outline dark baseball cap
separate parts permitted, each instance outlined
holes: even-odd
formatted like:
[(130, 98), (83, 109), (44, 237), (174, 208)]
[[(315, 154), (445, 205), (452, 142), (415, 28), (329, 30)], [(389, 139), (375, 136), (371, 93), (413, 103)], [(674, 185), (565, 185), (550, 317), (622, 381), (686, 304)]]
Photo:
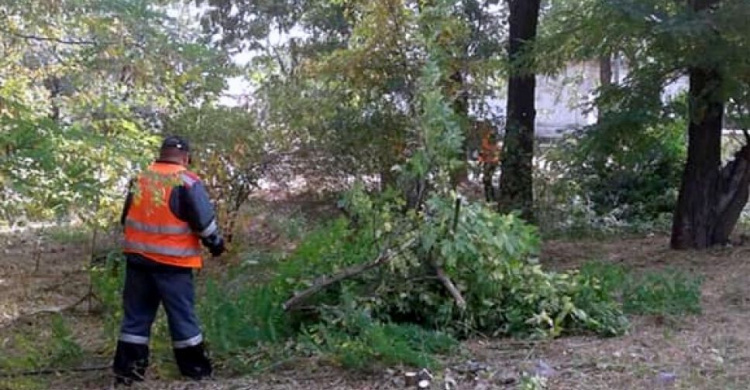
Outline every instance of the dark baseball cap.
[(165, 138), (161, 146), (161, 150), (170, 149), (177, 149), (181, 150), (185, 152), (190, 152), (190, 147), (189, 143), (185, 138), (175, 135)]

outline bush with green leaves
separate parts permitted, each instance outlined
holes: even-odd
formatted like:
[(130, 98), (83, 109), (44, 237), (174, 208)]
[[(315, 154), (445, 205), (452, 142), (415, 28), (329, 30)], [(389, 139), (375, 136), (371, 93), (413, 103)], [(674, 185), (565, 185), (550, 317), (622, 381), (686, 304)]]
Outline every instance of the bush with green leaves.
[[(478, 332), (500, 335), (531, 335), (558, 336), (568, 331), (587, 330), (609, 335), (619, 334), (625, 329), (627, 322), (614, 301), (602, 291), (595, 277), (573, 273), (544, 272), (535, 259), (540, 245), (536, 229), (512, 215), (500, 215), (481, 204), (464, 204), (456, 214), (455, 203), (435, 196), (427, 204), (424, 218), (413, 216), (410, 224), (412, 231), (401, 230), (406, 223), (383, 207), (380, 212), (355, 212), (359, 226), (354, 227), (342, 219), (337, 220), (310, 236), (284, 264), (278, 277), (286, 286), (288, 296), (315, 283), (321, 278), (353, 265), (371, 261), (386, 250), (386, 246), (403, 248), (387, 264), (337, 284), (313, 297), (306, 305), (319, 310), (342, 305), (344, 295), (357, 302), (356, 306), (378, 321), (416, 324), (460, 336), (466, 336)], [(436, 274), (438, 268), (452, 281), (466, 301), (466, 310), (460, 309)], [(377, 203), (362, 202), (368, 208)], [(404, 250), (402, 242), (412, 242)]]
[(557, 222), (571, 227), (574, 218), (591, 221), (591, 225), (610, 225), (621, 228), (635, 223), (665, 220), (664, 215), (670, 216), (675, 207), (683, 168), (687, 153), (686, 147), (687, 103), (685, 96), (681, 95), (662, 106), (660, 100), (623, 103), (617, 100), (620, 91), (604, 91), (598, 101), (604, 114), (597, 124), (583, 128), (567, 136), (543, 155), (548, 162), (545, 190), (553, 192), (552, 196), (557, 203), (543, 206), (563, 208), (564, 221)]

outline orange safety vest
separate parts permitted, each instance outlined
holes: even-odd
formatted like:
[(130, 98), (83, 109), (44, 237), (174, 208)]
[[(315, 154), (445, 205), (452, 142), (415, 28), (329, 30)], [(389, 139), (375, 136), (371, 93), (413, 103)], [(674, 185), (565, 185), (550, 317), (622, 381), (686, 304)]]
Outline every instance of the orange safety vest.
[(170, 209), (169, 200), (172, 192), (175, 187), (182, 184), (182, 175), (187, 171), (185, 167), (175, 164), (153, 163), (144, 174), (139, 175), (125, 222), (125, 232), (124, 252), (139, 254), (160, 263), (176, 266), (192, 268), (202, 268), (202, 251), (199, 235), (192, 231), (188, 223), (177, 218)]
[(489, 131), (482, 134), (481, 149), (479, 155), (479, 162), (487, 164), (495, 164), (499, 163), (500, 152), (499, 148), (497, 144), (491, 141), (491, 134)]

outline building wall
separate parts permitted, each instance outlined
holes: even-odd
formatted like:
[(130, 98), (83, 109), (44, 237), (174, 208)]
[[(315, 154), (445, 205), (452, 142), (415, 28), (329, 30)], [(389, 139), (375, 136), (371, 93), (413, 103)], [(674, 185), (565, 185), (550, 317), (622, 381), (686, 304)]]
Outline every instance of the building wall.
[[(537, 76), (536, 103), (537, 112), (536, 123), (536, 133), (538, 137), (547, 138), (559, 137), (570, 130), (595, 123), (597, 114), (595, 110), (588, 111), (586, 107), (587, 103), (591, 102), (600, 83), (598, 60), (571, 65), (556, 76)], [(674, 95), (687, 89), (688, 83), (687, 78), (682, 77), (665, 88), (665, 97)], [(613, 81), (618, 82), (623, 81), (627, 73), (627, 68), (622, 61), (614, 61), (613, 66)], [(506, 98), (493, 100), (491, 104), (494, 112), (503, 118), (506, 105)]]

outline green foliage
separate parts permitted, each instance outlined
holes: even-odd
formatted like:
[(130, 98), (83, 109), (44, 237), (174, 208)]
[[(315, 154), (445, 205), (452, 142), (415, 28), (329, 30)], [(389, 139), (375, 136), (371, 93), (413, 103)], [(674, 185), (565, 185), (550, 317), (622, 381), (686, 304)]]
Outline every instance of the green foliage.
[[(550, 224), (569, 231), (587, 224), (595, 229), (607, 228), (606, 224), (619, 229), (658, 220), (665, 215), (670, 215), (675, 206), (681, 178), (681, 171), (686, 159), (685, 129), (687, 125), (685, 115), (687, 111), (684, 97), (676, 100), (655, 118), (645, 118), (633, 110), (608, 114), (597, 124), (566, 137), (558, 145), (554, 145), (544, 156), (548, 162), (545, 189), (552, 198), (542, 203), (540, 207), (561, 208), (560, 217), (565, 219)], [(539, 210), (543, 214), (549, 215), (551, 210)]]
[(12, 377), (8, 378), (0, 378), (0, 389), (19, 390), (43, 390), (49, 388), (49, 384), (46, 380), (37, 378), (23, 377)]
[(548, 388), (548, 381), (546, 377), (541, 376), (524, 374), (521, 378), (520, 383), (519, 390), (543, 390)]
[(223, 231), (228, 235), (234, 234), (239, 211), (259, 185), (259, 181), (271, 165), (280, 163), (269, 159), (271, 155), (278, 154), (286, 149), (288, 142), (284, 139), (284, 135), (271, 128), (262, 128), (256, 117), (246, 109), (240, 108), (216, 107), (207, 104), (200, 107), (187, 109), (179, 115), (167, 121), (165, 128), (168, 133), (185, 135), (191, 142), (193, 163), (192, 169), (204, 180), (215, 204), (218, 219), (222, 224)]
[(84, 355), (83, 349), (75, 339), (68, 322), (61, 314), (53, 314), (48, 321), (44, 321), (38, 324), (39, 328), (28, 329), (28, 335), (25, 330), (14, 334), (5, 341), (4, 352), (0, 359), (0, 370), (5, 374), (12, 375), (16, 373), (20, 374), (29, 370), (58, 369), (62, 370), (79, 366), (83, 359)]
[[(670, 213), (674, 208), (686, 154), (687, 124), (702, 117), (706, 111), (705, 102), (719, 102), (726, 105), (724, 127), (736, 129), (746, 128), (747, 110), (737, 108), (746, 105), (750, 87), (750, 62), (737, 51), (746, 50), (747, 37), (750, 33), (744, 21), (750, 13), (750, 7), (743, 1), (677, 2), (666, 0), (625, 1), (584, 0), (551, 2), (545, 16), (540, 37), (536, 42), (535, 53), (527, 58), (527, 65), (537, 68), (542, 73), (555, 74), (572, 62), (614, 57), (627, 65), (627, 76), (610, 86), (602, 86), (592, 106), (600, 115), (600, 123), (584, 134), (583, 139), (573, 147), (579, 150), (562, 158), (573, 157), (569, 166), (577, 172), (563, 181), (580, 180), (581, 186), (577, 194), (599, 216), (607, 216), (619, 221), (663, 219), (664, 213)], [(678, 105), (662, 98), (669, 85), (685, 76), (692, 69), (711, 69), (717, 72), (710, 82), (717, 92), (691, 102), (690, 112), (684, 98)], [(699, 94), (708, 95), (707, 91), (693, 91)], [(706, 8), (698, 11), (702, 3)]]
[(623, 309), (628, 313), (674, 315), (701, 314), (701, 282), (699, 278), (675, 271), (670, 272), (646, 274), (623, 293)]
[[(280, 263), (276, 277), (268, 284), (287, 297), (351, 266), (361, 265), (384, 256), (388, 264), (339, 282), (310, 298), (292, 321), (307, 331), (318, 352), (333, 355), (339, 363), (355, 367), (376, 359), (388, 362), (428, 363), (422, 355), (409, 355), (406, 341), (387, 346), (381, 342), (387, 335), (399, 339), (390, 326), (417, 326), (462, 337), (477, 332), (494, 334), (555, 337), (568, 332), (585, 330), (607, 335), (620, 334), (628, 324), (611, 297), (601, 291), (596, 279), (572, 273), (545, 273), (535, 260), (539, 242), (536, 230), (513, 215), (499, 215), (485, 205), (458, 201), (451, 189), (450, 175), (460, 164), (460, 151), (464, 138), (459, 117), (450, 105), (443, 83), (454, 46), (443, 38), (461, 29), (450, 17), (450, 5), (446, 2), (438, 2), (421, 10), (419, 42), (427, 51), (413, 102), (417, 113), (410, 134), (410, 157), (397, 167), (405, 193), (388, 191), (378, 196), (367, 195), (362, 184), (349, 192), (342, 203), (350, 220), (337, 219), (310, 234), (289, 257)], [(446, 290), (447, 277), (466, 301), (466, 310), (460, 309)], [(446, 276), (442, 281), (435, 277), (438, 270)]]
[(37, 369), (45, 367), (44, 355), (42, 350), (35, 343), (31, 335), (17, 334), (7, 340), (10, 341), (4, 346), (5, 352), (0, 358), (0, 368), (4, 371), (11, 372), (21, 372), (28, 369)]
[(213, 280), (207, 280), (205, 288), (205, 292), (200, 300), (198, 312), (205, 325), (205, 332), (213, 353), (220, 358), (224, 358), (258, 348), (259, 344), (280, 342), (286, 339), (292, 334), (290, 324), (281, 307), (281, 303), (284, 298), (271, 286), (265, 286), (237, 287), (236, 289), (222, 288), (222, 286), (231, 285), (231, 280), (223, 284)]
[[(328, 320), (307, 329), (301, 341), (304, 348), (309, 349), (343, 367), (349, 369), (377, 371), (377, 365), (391, 366), (402, 365), (416, 367), (437, 368), (436, 355), (446, 355), (454, 351), (458, 342), (450, 335), (438, 332), (432, 332), (415, 325), (374, 322), (362, 312), (356, 312), (342, 317), (335, 315)], [(351, 316), (360, 316), (351, 322)]]
[(66, 225), (61, 226), (46, 227), (41, 233), (43, 236), (47, 237), (56, 243), (64, 245), (75, 244), (85, 244), (91, 240), (91, 232), (84, 226)]
[(679, 316), (701, 313), (701, 294), (702, 278), (676, 270), (653, 271), (642, 273), (628, 272), (623, 267), (604, 263), (587, 263), (581, 270), (581, 274), (595, 276), (601, 281), (603, 291), (620, 300), (624, 311), (631, 314)]
[[(318, 295), (308, 303), (324, 307), (344, 305), (346, 293), (356, 300), (356, 306), (369, 313), (376, 320), (386, 322), (413, 323), (461, 336), (477, 332), (507, 335), (532, 335), (557, 336), (566, 332), (585, 329), (609, 335), (621, 333), (627, 325), (613, 300), (601, 291), (595, 278), (582, 275), (543, 272), (532, 256), (538, 251), (538, 238), (534, 229), (512, 215), (502, 216), (481, 205), (468, 203), (460, 212), (457, 227), (448, 238), (446, 233), (452, 226), (455, 212), (453, 204), (434, 198), (427, 205), (426, 214), (431, 216), (430, 221), (421, 226), (416, 245), (396, 255), (385, 269), (377, 269), (361, 276), (355, 281), (346, 281)], [(290, 258), (281, 265), (278, 278), (286, 283), (288, 294), (311, 285), (319, 277), (332, 274), (346, 267), (372, 260), (382, 249), (379, 244), (391, 234), (402, 235), (388, 232), (390, 213), (378, 218), (370, 211), (370, 220), (360, 218), (359, 223), (366, 225), (353, 229), (344, 220), (338, 220), (310, 235)], [(439, 281), (433, 276), (430, 264), (441, 267), (462, 293), (467, 303), (465, 313), (458, 309)]]
[(74, 367), (80, 365), (83, 359), (83, 349), (75, 340), (69, 328), (64, 319), (61, 315), (55, 315), (52, 320), (51, 328), (52, 332), (52, 342), (50, 348), (49, 364), (55, 367), (63, 367), (61, 366)]
[(165, 116), (174, 114), (197, 101), (213, 101), (224, 86), (224, 78), (232, 73), (225, 53), (206, 49), (184, 21), (169, 17), (162, 1), (83, 1), (49, 1), (35, 8), (6, 1), (2, 5), (7, 21), (1, 33), (2, 53), (0, 76), (4, 81), (0, 93), (0, 196), (5, 207), (0, 211), (1, 223), (67, 218), (74, 215), (90, 226), (106, 226), (120, 208), (123, 176), (129, 176), (151, 157), (145, 150), (153, 150)]
[(117, 338), (119, 334), (122, 316), (122, 289), (124, 285), (125, 277), (125, 261), (124, 257), (120, 251), (111, 251), (107, 256), (104, 264), (93, 265), (89, 270), (90, 281), (92, 285), (92, 290), (101, 303), (102, 316), (104, 320), (103, 331), (110, 344), (113, 353)]

